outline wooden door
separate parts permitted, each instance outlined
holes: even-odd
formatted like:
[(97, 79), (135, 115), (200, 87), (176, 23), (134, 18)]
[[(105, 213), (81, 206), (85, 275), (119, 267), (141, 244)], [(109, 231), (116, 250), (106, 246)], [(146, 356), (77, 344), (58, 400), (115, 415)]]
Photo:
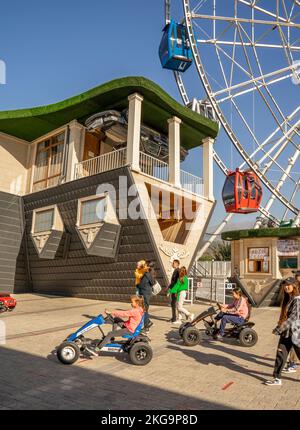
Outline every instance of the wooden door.
[(83, 157), (83, 161), (88, 160), (92, 158), (94, 158), (100, 155), (100, 139), (94, 135), (88, 132), (86, 132), (85, 137), (84, 150)]

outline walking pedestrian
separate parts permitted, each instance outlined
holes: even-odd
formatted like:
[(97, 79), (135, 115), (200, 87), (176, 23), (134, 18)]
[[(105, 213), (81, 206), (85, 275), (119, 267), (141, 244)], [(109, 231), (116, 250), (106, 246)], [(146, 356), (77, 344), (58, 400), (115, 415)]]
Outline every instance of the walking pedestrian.
[(145, 260), (141, 260), (137, 262), (136, 269), (134, 273), (135, 279), (135, 281), (136, 295), (140, 295), (139, 286), (139, 285), (144, 274), (148, 269), (147, 269)]
[(145, 331), (149, 331), (150, 327), (153, 326), (153, 322), (150, 320), (149, 313), (150, 301), (152, 294), (152, 288), (155, 283), (155, 275), (154, 264), (148, 261), (146, 263), (146, 271), (141, 279), (139, 286), (139, 293), (144, 299), (145, 312), (144, 321), (144, 327)]
[(186, 309), (184, 307), (184, 301), (185, 301), (188, 289), (188, 282), (187, 271), (185, 267), (183, 267), (185, 266), (181, 267), (179, 271), (179, 275), (178, 279), (176, 283), (169, 292), (176, 295), (177, 305), (178, 316), (178, 320), (175, 321), (176, 324), (181, 324), (184, 316), (188, 320), (192, 322), (194, 318), (194, 314), (193, 314)]
[(280, 319), (277, 326), (272, 332), (280, 336), (277, 351), (273, 375), (274, 379), (265, 381), (265, 384), (269, 386), (280, 386), (282, 382), (280, 377), (289, 354), (293, 347), (298, 359), (300, 359), (300, 302), (299, 289), (296, 280), (290, 277), (282, 282), (282, 286), (284, 290), (284, 295), (281, 310)]
[[(297, 356), (293, 347), (292, 348), (287, 359), (287, 363), (286, 365), (282, 371), (282, 373), (295, 373), (297, 370), (297, 364), (298, 360)], [(299, 292), (300, 290), (300, 271), (298, 270), (293, 270), (292, 272), (294, 275), (298, 286)]]
[[(172, 263), (172, 268), (174, 269), (172, 274), (171, 281), (169, 285), (167, 291), (172, 290), (172, 289), (176, 283), (179, 277), (179, 270), (180, 262), (178, 259), (174, 259)], [(172, 316), (169, 322), (173, 322), (173, 323), (177, 321), (177, 298), (176, 294), (172, 293), (171, 294), (171, 302)]]

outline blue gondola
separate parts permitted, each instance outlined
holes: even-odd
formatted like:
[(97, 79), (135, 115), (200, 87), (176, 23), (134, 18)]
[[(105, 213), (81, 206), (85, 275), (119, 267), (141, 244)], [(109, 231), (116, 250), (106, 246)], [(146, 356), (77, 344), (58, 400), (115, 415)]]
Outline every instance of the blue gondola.
[(183, 72), (187, 70), (192, 63), (192, 53), (185, 25), (176, 23), (173, 19), (163, 28), (163, 36), (159, 48), (159, 55), (162, 67), (168, 69)]

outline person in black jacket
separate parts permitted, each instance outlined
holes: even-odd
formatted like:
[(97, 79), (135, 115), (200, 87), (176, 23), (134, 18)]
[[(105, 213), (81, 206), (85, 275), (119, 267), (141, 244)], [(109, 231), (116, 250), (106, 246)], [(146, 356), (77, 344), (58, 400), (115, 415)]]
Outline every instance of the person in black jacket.
[(295, 279), (290, 277), (283, 281), (282, 284), (284, 291), (284, 296), (281, 311), (280, 319), (277, 326), (272, 332), (280, 336), (276, 357), (273, 375), (274, 379), (265, 381), (265, 384), (271, 386), (281, 386), (281, 373), (283, 370), (289, 354), (292, 348), (293, 348), (299, 360), (300, 358), (300, 327), (299, 323), (300, 319), (300, 296), (298, 286)]
[(149, 312), (150, 301), (152, 293), (152, 288), (155, 283), (155, 274), (154, 267), (153, 263), (147, 261), (146, 264), (147, 271), (146, 271), (141, 280), (139, 286), (139, 291), (140, 295), (144, 298), (145, 311), (144, 318), (144, 328), (147, 332), (153, 324), (149, 317)]
[[(180, 262), (178, 259), (174, 259), (172, 265), (172, 266), (174, 270), (171, 279), (171, 281), (167, 289), (168, 290), (173, 288), (173, 287), (176, 283), (179, 277), (179, 270)], [(177, 295), (175, 294), (171, 294), (171, 302), (172, 314), (172, 318), (168, 321), (172, 322), (176, 322), (177, 320)]]

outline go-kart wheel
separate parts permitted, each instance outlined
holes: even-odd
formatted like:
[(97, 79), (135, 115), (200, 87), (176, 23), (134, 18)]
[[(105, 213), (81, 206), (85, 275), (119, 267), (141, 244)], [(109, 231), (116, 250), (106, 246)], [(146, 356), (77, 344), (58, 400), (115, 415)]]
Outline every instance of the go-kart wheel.
[(80, 350), (77, 344), (73, 342), (64, 342), (58, 347), (57, 352), (57, 356), (60, 362), (64, 364), (69, 365), (75, 363), (78, 359), (80, 355)]
[(184, 344), (188, 346), (194, 346), (198, 344), (199, 344), (201, 336), (200, 337), (200, 333), (198, 329), (193, 327), (188, 327), (188, 328), (184, 330), (182, 337), (183, 337)]
[(153, 356), (153, 352), (151, 347), (148, 343), (142, 342), (136, 342), (130, 349), (129, 354), (131, 362), (135, 365), (137, 365), (142, 366), (147, 364), (151, 361)]
[(179, 334), (182, 338), (184, 330), (187, 324), (188, 323), (184, 323), (180, 325), (179, 330)]
[(257, 343), (258, 339), (258, 337), (257, 332), (250, 328), (244, 328), (246, 329), (242, 329), (239, 335), (239, 340), (242, 346), (248, 347), (252, 347), (253, 346)]

